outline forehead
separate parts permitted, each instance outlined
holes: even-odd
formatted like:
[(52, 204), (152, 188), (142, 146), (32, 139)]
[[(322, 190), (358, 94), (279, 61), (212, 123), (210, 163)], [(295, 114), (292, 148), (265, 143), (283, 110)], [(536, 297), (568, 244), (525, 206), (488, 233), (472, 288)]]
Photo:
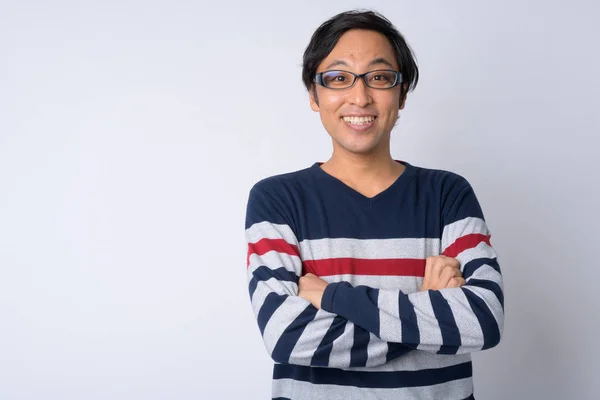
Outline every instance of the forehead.
[(342, 35), (331, 52), (321, 63), (319, 67), (322, 68), (336, 61), (342, 61), (351, 67), (358, 68), (364, 67), (377, 58), (382, 58), (390, 62), (396, 70), (398, 67), (394, 51), (390, 42), (383, 34), (374, 31), (354, 29), (348, 31)]

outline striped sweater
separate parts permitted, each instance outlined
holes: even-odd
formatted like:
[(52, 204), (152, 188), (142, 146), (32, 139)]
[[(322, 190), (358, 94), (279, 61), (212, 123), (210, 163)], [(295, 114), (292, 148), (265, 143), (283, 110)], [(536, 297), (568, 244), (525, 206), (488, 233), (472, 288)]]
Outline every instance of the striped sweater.
[[(246, 238), (248, 243), (247, 272), (251, 302), (266, 349), (274, 362), (272, 399), (314, 400), (389, 399), (473, 399), (471, 352), (487, 349), (499, 343), (503, 325), (504, 306), (502, 277), (481, 208), (470, 184), (462, 177), (452, 172), (421, 168), (399, 160), (407, 168), (389, 188), (372, 198), (364, 196), (322, 170), (318, 162), (306, 169), (261, 180), (250, 191), (246, 216)], [(466, 285), (460, 288), (420, 291), (427, 256), (445, 255), (459, 260)], [(309, 271), (327, 282), (320, 311), (298, 295), (298, 278)]]

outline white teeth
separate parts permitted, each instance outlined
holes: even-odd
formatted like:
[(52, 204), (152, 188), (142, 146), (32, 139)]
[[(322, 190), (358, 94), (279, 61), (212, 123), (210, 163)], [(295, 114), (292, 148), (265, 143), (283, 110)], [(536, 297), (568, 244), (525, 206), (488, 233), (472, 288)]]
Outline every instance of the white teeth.
[(373, 122), (375, 118), (374, 116), (361, 117), (357, 117), (345, 116), (347, 117), (343, 117), (343, 120), (348, 123), (353, 124), (365, 124)]

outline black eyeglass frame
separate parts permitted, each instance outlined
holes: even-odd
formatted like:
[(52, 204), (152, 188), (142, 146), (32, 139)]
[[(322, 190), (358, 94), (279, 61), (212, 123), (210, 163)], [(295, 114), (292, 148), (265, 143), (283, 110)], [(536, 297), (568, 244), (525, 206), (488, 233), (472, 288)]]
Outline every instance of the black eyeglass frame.
[[(314, 82), (326, 88), (334, 90), (343, 90), (348, 89), (354, 86), (359, 78), (362, 79), (365, 86), (373, 89), (380, 90), (386, 90), (391, 89), (396, 86), (402, 83), (402, 75), (400, 71), (379, 69), (381, 70), (372, 70), (362, 74), (356, 74), (352, 72), (344, 70), (329, 70), (318, 73), (315, 75)], [(353, 76), (354, 78), (353, 82), (349, 86), (341, 88), (336, 88), (325, 85), (323, 79), (323, 74), (331, 73), (332, 72), (342, 72), (347, 73)], [(383, 88), (370, 86), (367, 82), (366, 76), (378, 72), (390, 72), (394, 73), (395, 77), (395, 81), (391, 86)]]

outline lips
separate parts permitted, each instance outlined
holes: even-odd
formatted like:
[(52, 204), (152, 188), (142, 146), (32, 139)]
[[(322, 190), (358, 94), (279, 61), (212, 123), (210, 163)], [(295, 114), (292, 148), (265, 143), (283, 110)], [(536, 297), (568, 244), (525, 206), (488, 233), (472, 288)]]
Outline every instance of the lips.
[(345, 124), (351, 131), (356, 132), (363, 132), (367, 131), (374, 126), (377, 116), (345, 116), (341, 118)]
[(341, 118), (347, 123), (353, 125), (358, 125), (369, 124), (373, 122), (376, 118), (375, 116), (345, 116)]

